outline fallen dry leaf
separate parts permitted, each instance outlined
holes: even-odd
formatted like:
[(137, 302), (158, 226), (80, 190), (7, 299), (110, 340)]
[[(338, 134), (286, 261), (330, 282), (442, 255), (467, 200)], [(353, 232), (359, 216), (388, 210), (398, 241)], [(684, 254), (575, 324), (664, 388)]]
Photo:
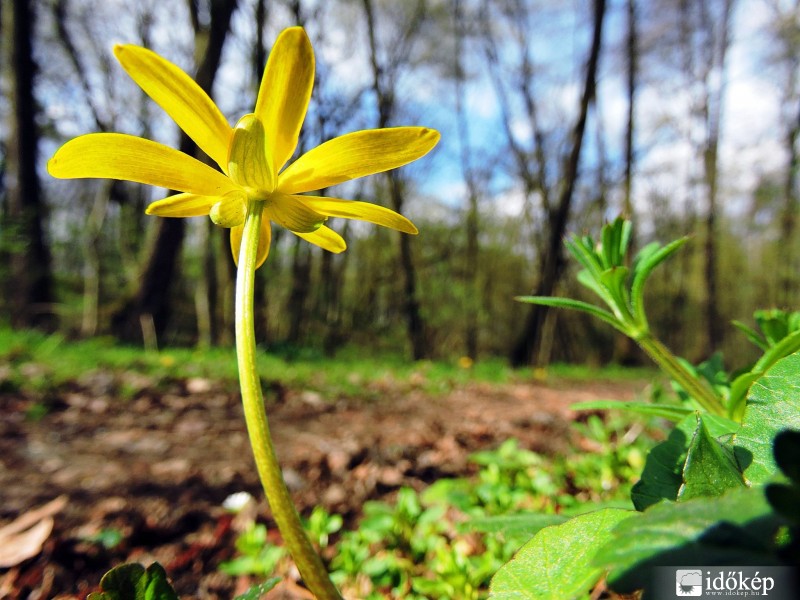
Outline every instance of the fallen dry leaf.
[(38, 554), (53, 529), (54, 523), (52, 516), (61, 510), (66, 504), (67, 500), (66, 496), (61, 496), (41, 507), (27, 512), (0, 529), (0, 568), (7, 568), (15, 566)]

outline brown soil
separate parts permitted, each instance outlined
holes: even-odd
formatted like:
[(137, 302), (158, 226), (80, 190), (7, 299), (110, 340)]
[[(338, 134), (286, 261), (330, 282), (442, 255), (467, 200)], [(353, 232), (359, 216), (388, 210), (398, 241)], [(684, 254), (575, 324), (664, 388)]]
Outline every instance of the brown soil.
[[(0, 527), (61, 495), (68, 501), (54, 516), (55, 527), (36, 556), (0, 571), (0, 598), (83, 598), (97, 587), (103, 572), (123, 562), (162, 563), (182, 598), (233, 598), (237, 581), (217, 571), (217, 564), (233, 556), (236, 523), (221, 503), (232, 493), (243, 491), (262, 497), (252, 461), (238, 395), (207, 380), (196, 379), (155, 386), (128, 373), (127, 389), (135, 389), (132, 399), (118, 400), (119, 376), (100, 374), (43, 398), (0, 394)], [(343, 399), (332, 403), (311, 391), (271, 389), (270, 423), (287, 482), (302, 512), (320, 503), (354, 523), (365, 499), (389, 499), (401, 485), (421, 489), (436, 479), (475, 472), (467, 457), (476, 450), (495, 447), (512, 436), (520, 440), (520, 446), (546, 453), (560, 452), (570, 440), (571, 403), (598, 398), (631, 399), (645, 384), (596, 382), (583, 384), (524, 383), (500, 386), (475, 383), (435, 397), (413, 388), (401, 393), (390, 384), (374, 391), (378, 400)], [(88, 540), (105, 529), (122, 532), (122, 542), (110, 550)], [(38, 420), (29, 418), (43, 402), (50, 410)], [(260, 515), (268, 520), (268, 508), (264, 502), (259, 507)]]

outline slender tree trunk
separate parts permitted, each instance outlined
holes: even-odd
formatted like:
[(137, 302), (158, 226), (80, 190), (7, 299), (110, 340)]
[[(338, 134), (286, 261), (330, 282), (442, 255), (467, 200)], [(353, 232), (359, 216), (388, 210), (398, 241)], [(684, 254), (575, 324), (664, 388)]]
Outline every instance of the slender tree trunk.
[[(534, 295), (551, 296), (564, 269), (563, 239), (566, 229), (575, 185), (578, 178), (582, 145), (589, 108), (595, 94), (597, 69), (600, 55), (605, 8), (605, 0), (595, 0), (593, 33), (578, 116), (572, 135), (570, 152), (565, 163), (557, 205), (548, 211), (548, 236), (541, 263), (540, 279)], [(521, 335), (511, 354), (511, 362), (516, 366), (541, 361), (540, 350), (545, 341), (544, 336), (548, 313), (547, 307), (534, 305), (529, 312)]]
[(8, 293), (12, 326), (21, 327), (35, 327), (51, 330), (58, 324), (53, 308), (51, 257), (46, 239), (45, 206), (36, 169), (38, 154), (39, 133), (36, 118), (38, 107), (34, 94), (34, 83), (37, 67), (34, 60), (32, 44), (35, 18), (35, 4), (29, 0), (5, 0), (3, 4), (3, 23), (7, 31), (5, 35), (8, 60), (11, 76), (9, 77), (11, 118), (6, 160), (8, 208), (8, 228), (19, 241), (18, 247), (10, 250), (11, 283)]
[(289, 317), (289, 329), (286, 341), (293, 345), (300, 345), (302, 341), (302, 325), (307, 314), (308, 297), (311, 287), (310, 277), (311, 273), (311, 246), (295, 235), (295, 240), (292, 267), (292, 284), (287, 303), (287, 310)]
[(800, 205), (798, 198), (798, 170), (800, 166), (800, 158), (797, 151), (798, 136), (800, 138), (800, 112), (798, 112), (796, 120), (792, 123), (786, 136), (786, 147), (788, 158), (784, 187), (784, 204), (780, 221), (780, 234), (779, 241), (781, 252), (785, 257), (779, 266), (779, 291), (778, 296), (781, 307), (790, 308), (797, 304), (797, 295), (798, 261), (795, 239), (797, 228), (797, 216)]
[[(143, 334), (143, 324), (152, 323), (156, 335), (161, 336), (167, 328), (171, 314), (170, 296), (177, 276), (177, 267), (185, 233), (186, 224), (183, 219), (159, 218), (157, 237), (143, 274), (138, 292), (113, 318), (114, 331), (120, 338), (130, 341), (141, 341)], [(195, 78), (200, 87), (210, 94), (220, 62), (223, 47), (228, 31), (232, 14), (236, 6), (236, 0), (210, 0), (210, 23), (208, 29), (203, 28), (198, 17), (194, 0), (189, 0), (193, 6), (192, 15), (195, 28), (195, 44), (198, 66)], [(196, 145), (183, 133), (179, 147), (182, 152), (192, 155), (197, 152)]]
[[(705, 225), (706, 230), (704, 271), (707, 288), (706, 293), (705, 316), (707, 332), (707, 355), (719, 348), (723, 340), (724, 324), (719, 312), (717, 227), (718, 207), (718, 156), (723, 102), (726, 79), (726, 58), (729, 42), (731, 14), (734, 0), (725, 0), (719, 25), (721, 29), (718, 49), (712, 52), (705, 83), (707, 92), (703, 109), (706, 119), (706, 139), (703, 155), (704, 177), (707, 203)], [(718, 83), (712, 83), (710, 75), (715, 72)], [(705, 23), (706, 27), (711, 27), (711, 23)]]
[(456, 115), (462, 175), (466, 185), (468, 200), (466, 226), (465, 279), (466, 279), (464, 303), (465, 351), (467, 356), (473, 359), (477, 358), (478, 353), (479, 289), (478, 284), (479, 232), (479, 194), (475, 171), (472, 165), (468, 119), (463, 106), (463, 85), (465, 76), (462, 62), (463, 40), (465, 33), (464, 17), (460, 0), (454, 0), (455, 38), (455, 52), (454, 59)]
[[(626, 42), (627, 50), (627, 115), (625, 135), (625, 155), (623, 212), (628, 219), (634, 222), (635, 216), (632, 198), (632, 193), (634, 162), (634, 136), (635, 114), (635, 101), (637, 88), (638, 68), (638, 38), (637, 9), (636, 0), (627, 0), (628, 33)], [(631, 247), (636, 246), (631, 239)]]
[[(626, 40), (627, 70), (627, 110), (624, 146), (625, 160), (623, 180), (623, 201), (622, 214), (633, 223), (628, 251), (628, 259), (636, 253), (637, 245), (636, 216), (632, 197), (633, 179), (635, 162), (634, 145), (636, 96), (638, 77), (638, 37), (637, 0), (627, 0), (627, 22), (628, 30)], [(615, 339), (613, 362), (631, 366), (637, 362), (638, 347), (629, 337), (622, 335), (617, 335)]]
[[(411, 248), (411, 237), (399, 233), (399, 262), (403, 277), (403, 293), (407, 330), (414, 361), (430, 357), (430, 350), (427, 337), (427, 327), (422, 316), (417, 289), (417, 276)], [(378, 108), (378, 128), (384, 128), (390, 126), (395, 110), (395, 95), (394, 82), (396, 74), (394, 69), (380, 63), (376, 35), (375, 23), (372, 0), (362, 0), (367, 24), (373, 81), (373, 90), (375, 94)], [(388, 181), (391, 207), (396, 212), (403, 213), (405, 200), (404, 186), (400, 173), (390, 170), (386, 175)]]

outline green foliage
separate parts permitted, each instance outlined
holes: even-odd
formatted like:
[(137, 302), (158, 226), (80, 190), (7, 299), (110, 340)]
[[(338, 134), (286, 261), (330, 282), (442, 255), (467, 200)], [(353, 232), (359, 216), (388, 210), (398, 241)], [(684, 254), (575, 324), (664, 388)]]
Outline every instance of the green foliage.
[[(474, 477), (438, 480), (420, 494), (410, 488), (400, 488), (393, 503), (373, 501), (365, 504), (357, 529), (341, 532), (341, 519), (317, 506), (305, 523), (309, 536), (323, 547), (330, 542), (330, 575), (347, 596), (374, 598), (485, 599), (490, 579), (532, 535), (543, 528), (568, 521), (567, 513), (582, 513), (594, 507), (597, 499), (610, 496), (629, 513), (630, 503), (624, 501), (645, 450), (651, 443), (645, 434), (629, 440), (630, 421), (619, 415), (604, 418), (593, 414), (578, 429), (579, 437), (595, 450), (588, 452), (578, 444), (563, 456), (545, 456), (522, 448), (517, 440), (508, 440), (495, 449), (477, 452), (469, 458), (479, 469)], [(265, 530), (241, 538), (236, 547), (256, 558), (269, 546)], [(257, 542), (252, 545), (243, 543), (244, 539)], [(269, 574), (259, 569), (260, 576)]]
[(233, 559), (222, 563), (219, 568), (225, 573), (233, 576), (244, 575), (267, 576), (273, 572), (277, 564), (287, 553), (285, 548), (268, 543), (266, 526), (262, 524), (254, 524), (244, 532), (236, 539), (236, 548), (240, 555)]
[[(114, 374), (113, 385), (115, 396), (132, 397), (139, 390), (127, 382), (131, 373), (144, 375), (148, 386), (165, 386), (187, 378), (207, 378), (228, 389), (236, 390), (238, 378), (235, 356), (230, 348), (170, 348), (155, 352), (143, 352), (141, 348), (121, 346), (108, 337), (68, 342), (62, 335), (48, 335), (31, 331), (16, 331), (0, 327), (0, 363), (9, 367), (0, 374), (0, 390), (27, 391), (42, 395), (74, 382), (85, 381), (101, 371)], [(271, 381), (291, 388), (325, 392), (326, 398), (357, 397), (362, 400), (379, 399), (388, 384), (400, 392), (418, 389), (430, 394), (441, 394), (472, 381), (504, 383), (526, 376), (526, 372), (515, 372), (500, 359), (488, 359), (466, 368), (453, 361), (421, 361), (413, 364), (396, 354), (364, 355), (363, 351), (345, 350), (336, 358), (329, 358), (313, 352), (299, 354), (284, 348), (284, 353), (269, 351), (258, 354), (258, 372), (270, 373)], [(619, 376), (619, 371), (608, 373), (610, 377)]]
[(86, 600), (178, 600), (178, 596), (168, 582), (166, 574), (162, 566), (157, 563), (153, 563), (146, 570), (141, 564), (130, 564), (122, 565), (113, 569), (104, 575), (100, 582), (101, 592), (90, 594)]
[(593, 548), (593, 563), (609, 570), (609, 585), (616, 591), (625, 593), (648, 588), (651, 581), (653, 567), (661, 565), (682, 564), (722, 565), (726, 566), (779, 564), (777, 536), (785, 521), (772, 511), (764, 496), (763, 489), (751, 488), (739, 488), (717, 497), (700, 497), (684, 502), (666, 502), (658, 504), (619, 525), (603, 546)]
[(645, 403), (597, 402), (577, 408), (618, 408), (677, 421), (668, 438), (650, 451), (639, 482), (632, 489), (631, 497), (638, 512), (620, 511), (617, 521), (604, 526), (602, 510), (539, 530), (511, 561), (492, 578), (492, 598), (583, 598), (607, 572), (607, 583), (615, 592), (630, 593), (650, 588), (654, 566), (696, 564), (728, 566), (794, 564), (800, 555), (800, 530), (795, 510), (800, 497), (800, 434), (788, 430), (800, 430), (800, 408), (796, 386), (800, 368), (800, 315), (778, 311), (761, 311), (755, 317), (760, 331), (737, 325), (765, 353), (754, 365), (733, 376), (726, 371), (719, 353), (696, 367), (674, 356), (649, 333), (643, 305), (643, 283), (655, 267), (684, 242), (680, 240), (661, 248), (647, 247), (635, 258), (632, 276), (622, 264), (630, 227), (619, 220), (603, 228), (602, 245), (587, 237), (567, 241), (568, 248), (584, 268), (577, 279), (600, 296), (612, 312), (574, 300), (527, 298), (526, 301), (581, 310), (600, 318), (636, 340), (672, 379), (683, 406), (649, 405)]
[(745, 411), (742, 426), (736, 437), (736, 449), (738, 461), (748, 481), (754, 484), (765, 483), (773, 477), (777, 468), (773, 457), (772, 444), (778, 433), (786, 429), (800, 429), (800, 396), (798, 392), (798, 374), (800, 374), (800, 352), (781, 360), (758, 380), (758, 385), (752, 386)]
[(575, 517), (562, 524), (544, 528), (522, 547), (513, 560), (505, 564), (492, 579), (490, 598), (498, 600), (510, 600), (523, 598), (549, 600), (562, 600), (583, 595), (604, 573), (603, 568), (593, 563), (594, 549), (609, 540), (616, 525), (638, 513), (620, 509), (603, 509)]

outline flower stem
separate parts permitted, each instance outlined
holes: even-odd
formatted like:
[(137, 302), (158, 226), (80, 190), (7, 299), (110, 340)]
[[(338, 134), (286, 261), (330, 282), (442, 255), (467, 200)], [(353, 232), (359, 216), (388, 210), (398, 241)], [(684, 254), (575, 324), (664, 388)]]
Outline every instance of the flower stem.
[(236, 338), (238, 366), (244, 413), (251, 445), (260, 479), (270, 505), (274, 519), (303, 579), (318, 600), (341, 600), (341, 596), (331, 581), (320, 558), (307, 537), (282, 475), (270, 434), (256, 363), (256, 351), (253, 304), (255, 271), (262, 215), (262, 202), (249, 201), (238, 262), (235, 308)]
[(721, 416), (727, 416), (726, 410), (720, 399), (710, 387), (689, 372), (663, 344), (649, 332), (634, 338), (640, 346), (656, 363), (659, 367), (673, 379), (704, 409), (710, 413)]

